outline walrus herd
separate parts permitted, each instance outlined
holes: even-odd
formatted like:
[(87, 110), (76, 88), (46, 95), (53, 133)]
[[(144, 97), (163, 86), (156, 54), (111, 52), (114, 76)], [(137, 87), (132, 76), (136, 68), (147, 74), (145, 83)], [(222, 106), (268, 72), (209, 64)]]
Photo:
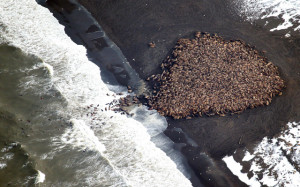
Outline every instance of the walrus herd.
[(264, 105), (269, 105), (272, 99), (276, 95), (281, 95), (284, 87), (284, 81), (280, 78), (278, 68), (271, 62), (254, 48), (239, 40), (235, 40), (225, 41), (221, 36), (197, 32), (194, 39), (179, 39), (174, 48), (172, 54), (161, 64), (162, 74), (153, 75), (146, 80), (153, 81), (154, 88), (153, 95), (149, 97), (148, 103), (152, 108), (157, 110), (162, 116), (171, 116), (176, 119), (185, 118), (191, 118), (192, 116), (213, 115), (218, 115), (223, 116), (227, 113), (239, 113), (248, 108), (252, 108)]

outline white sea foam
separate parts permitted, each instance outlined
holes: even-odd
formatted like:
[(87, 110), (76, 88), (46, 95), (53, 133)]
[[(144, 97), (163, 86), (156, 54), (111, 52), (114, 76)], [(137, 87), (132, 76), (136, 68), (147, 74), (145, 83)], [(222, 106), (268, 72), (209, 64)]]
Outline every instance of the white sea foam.
[(43, 183), (45, 180), (45, 174), (38, 170), (38, 175), (37, 175), (35, 183), (38, 184), (39, 183)]
[[(244, 162), (249, 162), (251, 165), (249, 172), (251, 172), (255, 175), (250, 179), (247, 177), (247, 173), (241, 173), (242, 166), (231, 157), (226, 157), (223, 159), (226, 163), (228, 168), (236, 175), (240, 178), (240, 180), (251, 186), (259, 186), (263, 185), (270, 186), (288, 186), (292, 187), (300, 185), (300, 174), (297, 169), (300, 165), (300, 158), (299, 156), (300, 148), (299, 144), (300, 140), (300, 127), (299, 123), (292, 122), (287, 124), (287, 129), (281, 132), (278, 137), (270, 139), (266, 137), (257, 146), (252, 154), (246, 151), (245, 157), (241, 160)], [(261, 185), (256, 185), (258, 181)]]
[(78, 147), (76, 148), (80, 147), (83, 149), (84, 149), (88, 146), (85, 145), (89, 145), (89, 149), (103, 153), (104, 150), (105, 152), (105, 147), (99, 140), (95, 135), (91, 128), (86, 125), (85, 126), (85, 122), (81, 120), (71, 119), (72, 125), (73, 128), (70, 128), (66, 130), (66, 131), (61, 138), (61, 139), (64, 143), (76, 145)]
[(167, 127), (167, 122), (165, 118), (159, 115), (157, 111), (155, 110), (148, 110), (148, 107), (144, 106), (140, 107), (135, 107), (131, 112), (135, 113), (134, 114), (133, 119), (134, 119), (140, 122), (146, 127), (147, 131), (151, 138), (152, 142), (154, 142), (156, 146), (163, 150), (173, 161), (177, 163), (177, 167), (187, 178), (191, 177), (187, 167), (184, 164), (182, 160), (182, 156), (180, 152), (176, 151), (173, 147), (174, 147), (174, 142), (173, 142), (167, 137), (163, 134), (164, 131)]
[[(49, 73), (50, 81), (46, 82), (40, 81), (39, 77), (29, 76), (28, 80), (24, 80), (23, 87), (30, 87), (34, 88), (40, 86), (48, 87), (41, 91), (36, 88), (37, 95), (42, 94), (51, 88), (58, 90), (67, 102), (67, 106), (62, 106), (55, 111), (63, 116), (68, 117), (72, 124), (62, 137), (58, 137), (54, 138), (56, 144), (61, 146), (68, 145), (80, 149), (85, 148), (85, 149), (97, 152), (97, 157), (107, 160), (107, 166), (99, 166), (95, 163), (86, 169), (93, 169), (93, 172), (89, 171), (85, 171), (90, 178), (82, 179), (92, 185), (103, 184), (101, 180), (109, 180), (109, 176), (117, 176), (119, 183), (111, 184), (114, 186), (191, 186), (190, 181), (177, 169), (175, 164), (164, 152), (159, 149), (150, 141), (151, 137), (147, 132), (156, 132), (157, 130), (148, 130), (140, 123), (135, 120), (111, 111), (98, 112), (96, 122), (89, 117), (81, 114), (84, 112), (83, 108), (92, 103), (98, 104), (100, 109), (104, 109), (108, 103), (114, 99), (113, 94), (101, 80), (99, 68), (87, 59), (86, 54), (86, 49), (82, 46), (77, 45), (64, 33), (64, 29), (46, 8), (39, 6), (35, 0), (0, 0), (0, 33), (5, 41), (14, 46), (20, 48), (24, 53), (35, 55), (43, 61), (40, 68), (45, 67)], [(157, 127), (161, 132), (162, 127)]]
[(50, 76), (53, 76), (54, 74), (53, 67), (51, 65), (44, 62), (43, 63), (44, 67), (46, 67), (48, 69)]
[[(235, 0), (235, 5), (237, 10), (241, 16), (246, 16), (246, 19), (252, 22), (254, 22), (259, 19), (277, 18), (282, 20), (282, 21), (269, 30), (271, 31), (280, 30), (291, 28), (295, 31), (300, 31), (300, 0)], [(265, 25), (268, 25), (268, 20)]]
[(7, 167), (7, 164), (2, 162), (0, 162), (0, 169), (5, 169), (3, 168)]
[(14, 144), (15, 143), (8, 145), (1, 149), (0, 153), (2, 153), (0, 157), (0, 169), (3, 169), (7, 167), (7, 163), (11, 160), (13, 159), (14, 155), (14, 153), (10, 152), (9, 151), (13, 148)]

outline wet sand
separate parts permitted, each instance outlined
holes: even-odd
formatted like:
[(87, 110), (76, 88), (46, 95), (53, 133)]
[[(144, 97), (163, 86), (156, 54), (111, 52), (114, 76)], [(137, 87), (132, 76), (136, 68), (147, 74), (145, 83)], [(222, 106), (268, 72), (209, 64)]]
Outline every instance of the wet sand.
[[(283, 38), (282, 32), (270, 32), (266, 29), (255, 26), (243, 21), (233, 13), (226, 1), (216, 0), (208, 1), (204, 0), (198, 1), (193, 0), (183, 1), (178, 0), (152, 1), (143, 0), (137, 1), (114, 1), (80, 0), (80, 3), (86, 7), (98, 21), (108, 35), (118, 46), (141, 78), (145, 80), (149, 75), (161, 73), (160, 64), (170, 53), (178, 38), (191, 38), (195, 31), (200, 31), (216, 33), (226, 39), (240, 39), (262, 51), (266, 51), (265, 56), (279, 68), (281, 75), (286, 82), (286, 88), (281, 96), (274, 99), (270, 105), (253, 109), (248, 109), (240, 115), (221, 117), (199, 117), (188, 120), (184, 119), (176, 120), (168, 118), (169, 128), (164, 132), (176, 143), (185, 143), (182, 151), (199, 179), (207, 186), (245, 186), (228, 170), (221, 158), (228, 154), (232, 154), (236, 149), (251, 148), (265, 136), (274, 136), (289, 121), (300, 121), (300, 53), (300, 35), (293, 38)], [(189, 141), (177, 132), (178, 127), (197, 144), (189, 145)], [(148, 44), (154, 40), (156, 46), (152, 49)], [(193, 182), (194, 187), (200, 183)], [(72, 10), (72, 6), (66, 5), (68, 7)], [(209, 171), (209, 167), (214, 168)]]

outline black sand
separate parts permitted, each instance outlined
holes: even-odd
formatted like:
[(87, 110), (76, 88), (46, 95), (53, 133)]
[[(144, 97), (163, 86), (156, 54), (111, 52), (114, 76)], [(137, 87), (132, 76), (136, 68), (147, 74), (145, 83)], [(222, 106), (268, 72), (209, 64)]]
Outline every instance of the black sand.
[[(131, 65), (138, 73), (140, 77), (144, 79), (153, 74), (161, 73), (160, 66), (164, 58), (169, 55), (171, 49), (179, 38), (192, 36), (194, 32), (199, 30), (218, 34), (226, 39), (240, 39), (251, 45), (256, 46), (258, 50), (265, 50), (267, 56), (279, 69), (287, 87), (281, 97), (275, 98), (269, 106), (261, 107), (246, 111), (240, 115), (221, 117), (205, 117), (188, 120), (182, 119), (178, 120), (168, 119), (169, 126), (165, 133), (175, 142), (187, 144), (182, 150), (199, 179), (208, 186), (244, 186), (237, 177), (233, 176), (221, 160), (225, 155), (233, 153), (236, 149), (251, 148), (265, 136), (274, 136), (289, 121), (300, 121), (300, 53), (300, 36), (294, 36), (291, 40), (283, 38), (281, 32), (272, 33), (263, 28), (255, 26), (241, 20), (234, 13), (227, 1), (215, 0), (189, 0), (185, 1), (179, 0), (166, 0), (162, 1), (156, 0), (123, 1), (99, 0), (79, 0), (89, 10), (112, 40), (119, 46)], [(189, 145), (188, 141), (179, 135), (175, 128), (179, 128), (197, 143), (197, 146)], [(149, 48), (148, 43), (153, 41), (156, 48)], [(199, 183), (193, 182), (196, 187)], [(208, 169), (212, 166), (212, 172)]]

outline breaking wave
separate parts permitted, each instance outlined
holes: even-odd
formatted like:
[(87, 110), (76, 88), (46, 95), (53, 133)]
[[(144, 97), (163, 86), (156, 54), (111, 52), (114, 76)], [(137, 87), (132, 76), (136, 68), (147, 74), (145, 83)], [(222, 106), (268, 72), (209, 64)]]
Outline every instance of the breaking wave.
[[(37, 4), (35, 0), (1, 0), (0, 5), (0, 41), (21, 49), (24, 53), (35, 56), (41, 59), (41, 63), (34, 66), (30, 70), (43, 68), (47, 70), (47, 81), (34, 75), (24, 78), (20, 87), (24, 90), (33, 88), (36, 95), (43, 95), (54, 89), (60, 93), (66, 104), (49, 106), (48, 110), (52, 111), (63, 117), (70, 124), (61, 136), (52, 137), (53, 145), (57, 146), (58, 151), (70, 147), (77, 150), (90, 151), (95, 153), (93, 157), (89, 157), (89, 165), (84, 170), (86, 178), (80, 180), (84, 181), (84, 185), (137, 186), (191, 186), (190, 182), (177, 168), (175, 163), (161, 150), (152, 143), (150, 133), (155, 136), (166, 128), (166, 122), (155, 123), (159, 126), (149, 130), (141, 123), (133, 119), (110, 110), (105, 111), (106, 104), (118, 98), (101, 79), (99, 68), (86, 58), (86, 49), (82, 46), (77, 45), (65, 34), (64, 29), (47, 9)], [(49, 174), (43, 169), (43, 173), (39, 172), (37, 182), (43, 182), (47, 184)], [(87, 113), (86, 107), (91, 105), (97, 109), (92, 119)], [(152, 115), (150, 120), (156, 121), (162, 120), (156, 115)], [(82, 168), (83, 162), (75, 163)], [(45, 159), (51, 155), (46, 155), (41, 156)]]

